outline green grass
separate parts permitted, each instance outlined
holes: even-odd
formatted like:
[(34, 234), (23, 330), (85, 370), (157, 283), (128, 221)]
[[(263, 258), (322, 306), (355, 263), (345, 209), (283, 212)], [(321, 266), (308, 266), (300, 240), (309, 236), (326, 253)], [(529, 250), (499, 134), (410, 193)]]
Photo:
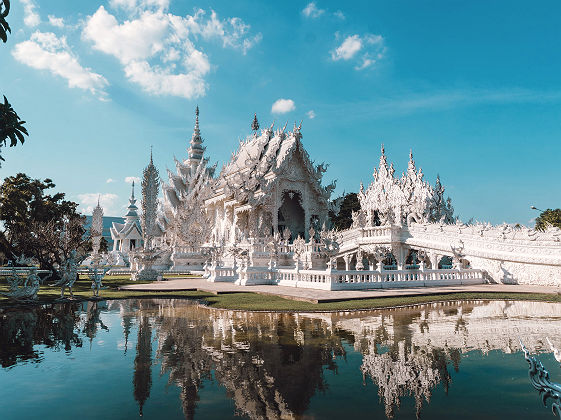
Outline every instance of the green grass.
[[(200, 299), (210, 307), (235, 310), (260, 311), (323, 311), (360, 310), (412, 305), (440, 301), (475, 300), (515, 300), (561, 302), (561, 295), (557, 294), (495, 293), (490, 292), (482, 293), (460, 293), (420, 296), (372, 298), (313, 304), (314, 303), (291, 300), (272, 295), (262, 295), (254, 293), (235, 293), (215, 295), (206, 292), (192, 291), (170, 291), (148, 292), (124, 290), (117, 290), (121, 286), (132, 284), (141, 284), (150, 282), (131, 281), (129, 276), (106, 276), (103, 281), (104, 289), (100, 292), (102, 299), (151, 298), (177, 298)], [(76, 300), (86, 300), (92, 298), (91, 280), (82, 279), (75, 283), (73, 290)], [(52, 302), (60, 297), (60, 288), (42, 285), (38, 296), (38, 303), (45, 303)], [(0, 278), (0, 292), (7, 292), (8, 288), (5, 278)], [(0, 306), (11, 303), (7, 298), (0, 296)]]
[(278, 296), (260, 295), (253, 293), (246, 293), (226, 294), (217, 296), (213, 295), (204, 299), (210, 307), (228, 309), (255, 311), (325, 311), (358, 310), (382, 308), (411, 305), (440, 301), (477, 300), (520, 300), (554, 302), (561, 302), (561, 295), (547, 294), (500, 293), (459, 293), (435, 295), (402, 297), (375, 298), (322, 303), (317, 304), (284, 299)]
[[(132, 281), (128, 275), (117, 275), (113, 276), (106, 276), (103, 280), (103, 288), (100, 292), (100, 297), (108, 299), (139, 298), (174, 297), (202, 298), (208, 296), (213, 296), (206, 293), (188, 291), (182, 292), (140, 292), (122, 290), (118, 290), (119, 287), (131, 284), (140, 284), (151, 283), (144, 281)], [(73, 287), (73, 293), (76, 300), (84, 300), (92, 298), (93, 292), (91, 288), (91, 280), (85, 278), (85, 276), (81, 276), (80, 280), (75, 283)], [(53, 281), (47, 281), (47, 284), (42, 284), (38, 296), (38, 302), (51, 302), (60, 297), (60, 287), (53, 287), (48, 285)], [(9, 290), (6, 279), (0, 276), (0, 292), (6, 292)], [(0, 305), (11, 301), (0, 294)], [(171, 276), (164, 276), (167, 278), (179, 277), (176, 274)], [(64, 295), (69, 296), (67, 288)], [(180, 277), (191, 277), (186, 275)]]

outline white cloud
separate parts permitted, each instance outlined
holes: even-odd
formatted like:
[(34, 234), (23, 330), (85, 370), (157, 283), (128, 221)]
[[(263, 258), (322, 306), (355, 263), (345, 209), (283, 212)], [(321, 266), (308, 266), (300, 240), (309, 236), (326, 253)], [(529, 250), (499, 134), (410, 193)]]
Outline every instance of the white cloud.
[[(355, 66), (355, 70), (363, 70), (373, 65), (384, 56), (385, 50), (383, 37), (379, 35), (367, 34), (362, 36), (355, 34), (356, 35), (347, 36), (341, 44), (331, 52), (331, 57), (333, 61), (337, 61), (342, 60), (347, 61), (355, 59), (359, 62)], [(337, 33), (335, 37), (339, 37)]]
[(289, 99), (279, 99), (273, 103), (271, 110), (272, 113), (279, 114), (283, 114), (295, 110), (295, 105), (293, 100)]
[(106, 181), (106, 183), (114, 183), (115, 181), (114, 179), (110, 178), (109, 177)]
[(20, 0), (24, 6), (24, 21), (25, 25), (31, 27), (35, 27), (39, 25), (41, 21), (39, 14), (35, 11), (36, 5), (32, 0)]
[(86, 193), (84, 194), (79, 194), (78, 197), (82, 213), (87, 215), (92, 213), (94, 208), (96, 207), (99, 199), (100, 206), (104, 209), (104, 215), (113, 214), (119, 209), (116, 206), (118, 198), (118, 195), (110, 193)]
[(311, 110), (306, 113), (306, 115), (307, 115), (309, 119), (314, 119), (316, 116), (316, 114), (314, 110)]
[(16, 44), (12, 52), (13, 57), (22, 63), (34, 68), (48, 71), (67, 80), (69, 87), (87, 90), (102, 99), (106, 96), (104, 89), (108, 84), (107, 80), (99, 74), (93, 72), (91, 69), (82, 67), (77, 58), (67, 44), (65, 37), (58, 38), (55, 34), (36, 31), (29, 40)]
[[(130, 15), (128, 20), (121, 23), (102, 6), (91, 16), (87, 19), (82, 35), (84, 39), (91, 41), (94, 49), (113, 56), (121, 62), (125, 74), (129, 80), (139, 85), (150, 94), (179, 96), (190, 99), (203, 96), (208, 88), (204, 77), (211, 71), (211, 65), (206, 54), (196, 47), (193, 40), (199, 37), (207, 40), (216, 39), (220, 40), (224, 48), (238, 49), (244, 54), (261, 39), (261, 34), (249, 36), (250, 27), (237, 17), (220, 20), (213, 10), (208, 19), (204, 10), (197, 10), (194, 14), (183, 17), (163, 12), (170, 2), (162, 0), (113, 0), (110, 4), (128, 9), (135, 8), (135, 15)], [(156, 6), (157, 10), (149, 9), (149, 6)]]
[(64, 19), (62, 18), (57, 18), (56, 16), (52, 15), (48, 15), (49, 23), (53, 26), (60, 28), (63, 28), (64, 26)]
[(347, 37), (340, 46), (335, 49), (332, 53), (332, 59), (335, 61), (342, 59), (345, 60), (349, 60), (357, 53), (362, 49), (362, 41), (359, 35), (353, 35)]
[(317, 18), (322, 15), (325, 11), (326, 10), (320, 9), (317, 7), (315, 2), (311, 2), (302, 10), (302, 14), (306, 17), (313, 18), (313, 19)]
[(134, 183), (138, 184), (140, 183), (140, 179), (139, 177), (131, 176), (127, 176), (129, 177), (125, 177), (124, 181), (127, 183), (132, 184), (132, 182), (136, 182)]
[(139, 8), (148, 8), (153, 7), (160, 10), (164, 10), (168, 9), (169, 5), (169, 0), (110, 0), (110, 5), (114, 8), (121, 8), (129, 10), (133, 10)]
[(337, 10), (337, 11), (333, 13), (334, 16), (342, 20), (345, 20), (346, 18), (346, 17), (342, 11), (341, 10)]

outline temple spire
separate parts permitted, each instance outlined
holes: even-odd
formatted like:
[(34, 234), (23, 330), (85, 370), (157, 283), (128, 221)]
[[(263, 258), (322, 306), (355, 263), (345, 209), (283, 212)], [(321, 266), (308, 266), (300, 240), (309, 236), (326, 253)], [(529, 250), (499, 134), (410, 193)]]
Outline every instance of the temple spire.
[(133, 204), (135, 200), (134, 191), (134, 179), (132, 182), (132, 189), (130, 201), (132, 205)]
[(195, 112), (196, 117), (195, 124), (193, 132), (188, 150), (188, 158), (185, 163), (189, 165), (192, 169), (194, 171), (201, 161), (203, 159), (204, 147), (202, 146), (203, 140), (200, 134), (199, 123), (199, 108), (197, 105)]

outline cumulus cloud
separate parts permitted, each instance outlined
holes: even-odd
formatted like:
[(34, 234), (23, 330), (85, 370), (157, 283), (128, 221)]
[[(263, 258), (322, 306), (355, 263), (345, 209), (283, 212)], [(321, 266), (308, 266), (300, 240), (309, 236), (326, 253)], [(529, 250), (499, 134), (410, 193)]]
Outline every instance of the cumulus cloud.
[(114, 179), (110, 178), (109, 177), (106, 181), (106, 183), (114, 183), (115, 181)]
[(99, 199), (100, 206), (104, 209), (104, 214), (115, 214), (114, 212), (118, 210), (116, 206), (119, 197), (115, 194), (109, 193), (85, 193), (83, 194), (79, 194), (78, 196), (80, 207), (83, 214), (91, 214), (93, 210), (97, 205)]
[(271, 112), (277, 114), (282, 114), (290, 112), (294, 110), (295, 110), (295, 104), (293, 100), (289, 99), (283, 99), (281, 98), (274, 102), (271, 109)]
[(347, 37), (340, 46), (337, 47), (332, 53), (332, 59), (335, 61), (343, 59), (344, 60), (349, 60), (357, 53), (362, 49), (362, 41), (359, 35), (353, 35)]
[(132, 182), (136, 182), (134, 183), (138, 184), (140, 183), (140, 179), (139, 177), (131, 176), (127, 176), (129, 177), (125, 177), (124, 181), (127, 183), (132, 184)]
[(208, 88), (204, 77), (210, 72), (211, 66), (207, 55), (194, 45), (194, 39), (202, 38), (206, 40), (216, 39), (221, 41), (224, 48), (237, 49), (244, 54), (261, 39), (261, 34), (250, 36), (250, 27), (237, 17), (221, 20), (213, 10), (208, 18), (205, 11), (199, 9), (191, 16), (177, 16), (163, 11), (168, 5), (169, 1), (159, 0), (112, 0), (111, 5), (128, 9), (135, 8), (136, 14), (132, 14), (122, 23), (101, 5), (93, 15), (88, 17), (82, 33), (83, 38), (92, 42), (93, 48), (118, 59), (122, 64), (124, 73), (130, 81), (139, 85), (147, 92), (159, 95), (172, 95), (190, 99), (203, 96)]
[(78, 59), (68, 46), (65, 37), (58, 38), (54, 33), (47, 32), (47, 33), (36, 31), (29, 40), (16, 44), (12, 52), (15, 59), (22, 63), (34, 68), (48, 71), (67, 80), (69, 87), (87, 90), (102, 99), (106, 96), (104, 89), (108, 84), (107, 80), (102, 76), (83, 66), (79, 63)]
[(50, 24), (53, 26), (60, 28), (63, 28), (64, 26), (64, 19), (62, 18), (57, 18), (56, 16), (52, 15), (48, 15), (48, 19)]
[(314, 110), (310, 110), (305, 114), (307, 115), (309, 119), (314, 119), (316, 116), (316, 114)]
[(39, 15), (36, 11), (36, 4), (31, 0), (21, 0), (24, 7), (24, 25), (31, 27), (35, 27), (39, 25), (41, 21)]
[(306, 17), (314, 19), (317, 18), (323, 14), (324, 14), (325, 10), (321, 9), (318, 8), (315, 2), (311, 2), (302, 10), (302, 14)]
[(148, 8), (153, 7), (162, 10), (166, 10), (169, 6), (169, 0), (110, 0), (109, 4), (114, 8), (121, 8), (129, 10), (133, 10), (139, 8)]
[(362, 70), (375, 64), (379, 59), (383, 58), (385, 50), (383, 37), (379, 35), (366, 34), (362, 36), (355, 34), (346, 37), (340, 45), (331, 51), (331, 57), (333, 61), (344, 60), (342, 61), (357, 60), (355, 67), (356, 70)]

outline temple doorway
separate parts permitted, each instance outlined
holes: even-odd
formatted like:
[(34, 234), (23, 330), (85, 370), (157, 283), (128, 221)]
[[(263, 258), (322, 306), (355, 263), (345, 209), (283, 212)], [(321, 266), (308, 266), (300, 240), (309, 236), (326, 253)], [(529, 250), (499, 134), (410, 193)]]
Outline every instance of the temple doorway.
[(291, 234), (290, 241), (294, 240), (299, 235), (303, 238), (305, 238), (305, 213), (301, 203), (302, 200), (301, 193), (296, 191), (284, 191), (282, 197), (282, 204), (278, 211), (278, 230), (282, 233), (286, 227), (290, 230)]

